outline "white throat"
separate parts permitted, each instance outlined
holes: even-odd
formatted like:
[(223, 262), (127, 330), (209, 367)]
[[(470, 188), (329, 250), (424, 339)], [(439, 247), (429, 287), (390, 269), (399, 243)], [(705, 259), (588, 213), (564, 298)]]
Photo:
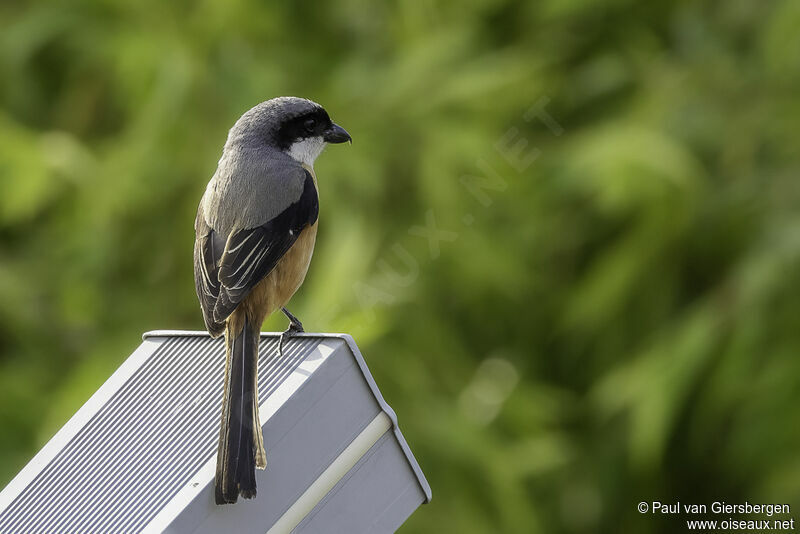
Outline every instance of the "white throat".
[(312, 168), (315, 160), (319, 156), (325, 147), (326, 143), (321, 136), (316, 136), (303, 139), (292, 144), (287, 152), (293, 159)]

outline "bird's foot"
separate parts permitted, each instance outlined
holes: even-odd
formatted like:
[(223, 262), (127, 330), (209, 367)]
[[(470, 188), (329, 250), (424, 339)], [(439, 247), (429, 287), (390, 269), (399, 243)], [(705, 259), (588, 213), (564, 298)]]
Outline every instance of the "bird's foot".
[(290, 321), (290, 325), (289, 330), (293, 329), (293, 333), (301, 333), (305, 332), (302, 324), (299, 319), (290, 312), (284, 307), (282, 311)]
[(299, 333), (305, 332), (302, 323), (292, 314), (285, 308), (282, 308), (282, 312), (289, 318), (290, 324), (286, 331), (281, 334), (279, 341), (279, 356), (283, 358), (283, 348), (285, 339)]

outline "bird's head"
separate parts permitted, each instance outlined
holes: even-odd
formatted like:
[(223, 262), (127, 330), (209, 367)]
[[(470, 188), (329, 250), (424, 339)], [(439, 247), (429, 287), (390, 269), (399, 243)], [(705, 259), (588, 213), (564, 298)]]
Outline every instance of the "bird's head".
[(346, 141), (352, 142), (351, 137), (345, 129), (333, 122), (323, 107), (313, 101), (296, 97), (278, 97), (259, 104), (245, 113), (231, 129), (228, 138), (228, 145), (235, 144), (246, 146), (267, 146), (284, 152), (299, 162), (311, 166), (327, 144), (342, 143)]

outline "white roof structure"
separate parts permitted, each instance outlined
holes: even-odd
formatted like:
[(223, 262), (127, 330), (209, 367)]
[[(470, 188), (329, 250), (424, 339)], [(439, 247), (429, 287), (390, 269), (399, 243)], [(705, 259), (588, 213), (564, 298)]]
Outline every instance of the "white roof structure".
[(277, 358), (277, 334), (262, 334), (259, 355), (259, 388), (260, 412), (268, 463), (266, 470), (257, 472), (258, 497), (231, 505), (215, 506), (213, 485), (225, 358), (223, 340), (213, 340), (204, 332), (160, 331), (145, 334), (141, 345), (0, 494), (0, 532), (5, 533), (269, 533), (377, 534), (394, 532), (419, 505), (431, 500), (431, 490), (398, 427), (395, 414), (382, 397), (352, 337), (338, 334), (302, 334), (286, 342), (283, 359)]

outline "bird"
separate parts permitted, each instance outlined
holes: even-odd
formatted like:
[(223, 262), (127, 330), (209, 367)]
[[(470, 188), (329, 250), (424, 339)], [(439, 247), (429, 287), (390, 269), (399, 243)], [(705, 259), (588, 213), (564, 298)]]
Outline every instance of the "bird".
[(322, 106), (308, 99), (296, 97), (278, 97), (258, 104), (243, 114), (229, 131), (217, 168), (200, 201), (195, 222), (194, 269), (195, 287), (207, 331), (214, 338), (224, 335), (226, 360), (221, 423), (218, 443), (215, 482), (215, 502), (221, 505), (237, 502), (239, 496), (250, 499), (257, 494), (255, 468), (264, 469), (267, 463), (258, 411), (257, 371), (260, 328), (265, 318), (280, 309), (289, 320), (289, 327), (280, 336), (278, 351), (281, 357), (285, 338), (304, 331), (302, 324), (285, 306), (304, 281), (314, 249), (319, 212), (319, 200), (314, 162), (328, 144), (353, 143), (347, 130), (333, 122)]

